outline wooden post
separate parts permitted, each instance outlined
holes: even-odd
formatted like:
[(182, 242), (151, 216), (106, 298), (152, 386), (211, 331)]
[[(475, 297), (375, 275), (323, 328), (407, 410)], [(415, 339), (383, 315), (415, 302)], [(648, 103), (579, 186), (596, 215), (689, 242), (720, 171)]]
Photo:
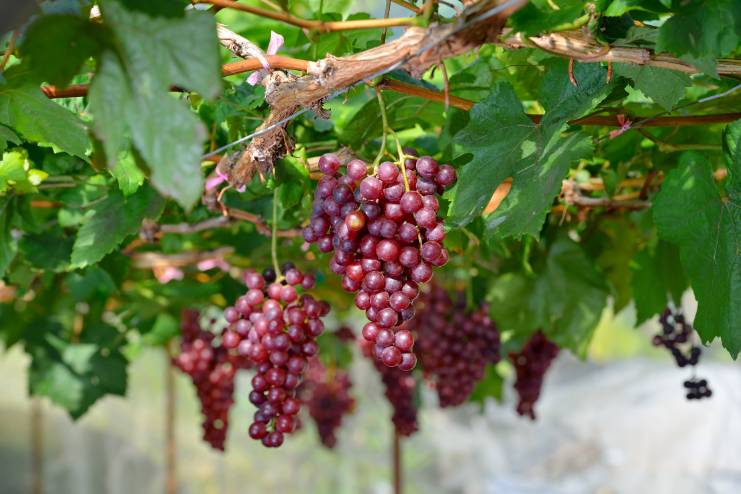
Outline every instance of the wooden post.
[(39, 398), (33, 397), (31, 400), (31, 439), (31, 494), (43, 494), (43, 423), (42, 404)]
[(396, 427), (393, 427), (392, 462), (393, 460), (393, 490), (394, 494), (402, 494), (402, 469), (401, 446), (401, 439)]
[(169, 344), (165, 349), (166, 360), (165, 365), (165, 422), (164, 426), (165, 430), (165, 490), (166, 494), (176, 494), (177, 490), (176, 433), (176, 388), (175, 377), (171, 361), (172, 354)]

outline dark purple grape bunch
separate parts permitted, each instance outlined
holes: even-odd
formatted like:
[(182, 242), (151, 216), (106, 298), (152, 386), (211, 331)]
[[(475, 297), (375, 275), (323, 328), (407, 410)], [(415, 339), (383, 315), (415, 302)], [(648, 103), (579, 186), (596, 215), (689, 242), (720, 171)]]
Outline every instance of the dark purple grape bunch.
[(515, 368), (516, 376), (514, 387), (518, 395), (518, 402), (516, 410), (519, 415), (529, 417), (532, 421), (536, 418), (534, 406), (540, 396), (545, 374), (558, 354), (559, 347), (544, 336), (542, 332), (538, 331), (532, 335), (520, 351), (510, 353), (509, 358)]
[(312, 359), (309, 365), (309, 370), (301, 392), (303, 401), (307, 405), (309, 414), (314, 421), (322, 444), (329, 449), (334, 448), (337, 442), (337, 431), (340, 427), (345, 416), (353, 412), (355, 405), (355, 400), (350, 394), (352, 383), (348, 373), (340, 369), (326, 369), (318, 359)]
[(488, 316), (488, 308), (483, 306), (475, 310), (467, 310), (463, 292), (457, 292), (455, 302), (442, 286), (434, 284), (428, 292), (421, 295), (415, 304), (416, 316), (405, 324), (405, 328), (413, 332), (416, 336), (415, 353), (418, 357), (426, 382), (436, 390), (441, 407), (456, 406), (466, 401), (479, 381), (484, 377), (487, 364), (496, 364), (500, 359), (500, 335), (498, 329)]
[(253, 270), (248, 270), (244, 277), (248, 290), (233, 306), (225, 309), (224, 317), (229, 325), (229, 332), (224, 335), (224, 345), (249, 358), (256, 370), (249, 399), (258, 409), (249, 428), (249, 436), (268, 447), (278, 447), (283, 443), (285, 434), (293, 432), (297, 424), (297, 415), (302, 405), (295, 391), (302, 382), (308, 359), (316, 355), (319, 349), (316, 339), (325, 329), (321, 318), (327, 315), (330, 309), (326, 302), (318, 301), (305, 292), (313, 288), (315, 281), (313, 275), (301, 273), (291, 262), (282, 266), (284, 276), (278, 279), (273, 269), (266, 269), (262, 275)]
[(203, 417), (202, 423), (203, 439), (215, 449), (223, 451), (228, 431), (229, 419), (229, 412), (233, 404), (235, 368), (227, 351), (216, 342), (215, 333), (202, 329), (200, 322), (200, 312), (193, 310), (184, 310), (181, 317), (181, 329), (182, 335), (179, 354), (173, 360), (173, 364), (190, 377), (196, 389)]
[(334, 254), (330, 262), (330, 269), (342, 277), (342, 286), (346, 291), (356, 293), (355, 304), (359, 309), (364, 310), (369, 321), (362, 329), (363, 337), (374, 344), (373, 354), (387, 366), (410, 370), (416, 365), (416, 357), (412, 351), (413, 339), (408, 331), (398, 330), (398, 326), (415, 315), (412, 304), (419, 292), (418, 285), (430, 281), (434, 268), (447, 263), (449, 254), (443, 245), (445, 232), (442, 218), (438, 217), (439, 205), (436, 194), (440, 194), (457, 180), (455, 169), (449, 165), (440, 165), (430, 157), (413, 158), (414, 150), (408, 150), (403, 166), (390, 162), (382, 162), (374, 173), (365, 162), (355, 158), (346, 164), (346, 175), (339, 175), (341, 163), (335, 154), (326, 154), (319, 159), (319, 169), (324, 174), (317, 186), (310, 223), (303, 231), (305, 242), (315, 243), (321, 252)]
[(711, 397), (712, 395), (712, 391), (709, 387), (707, 379), (693, 377), (683, 382), (686, 392), (686, 398), (689, 400), (699, 400)]
[[(686, 320), (680, 310), (673, 310), (667, 307), (658, 320), (662, 328), (660, 333), (655, 335), (652, 340), (653, 345), (666, 348), (671, 354), (678, 367), (690, 366), (694, 369), (699, 362), (702, 351), (701, 347), (694, 341), (693, 334), (694, 328)], [(693, 377), (685, 381), (686, 396), (687, 400), (698, 400), (712, 396), (712, 392), (706, 379), (699, 379), (695, 377), (693, 371)]]
[(372, 360), (374, 366), (380, 375), (384, 386), (384, 394), (393, 410), (391, 420), (398, 434), (405, 436), (410, 436), (418, 430), (417, 409), (415, 396), (416, 382), (413, 373), (402, 370), (398, 367), (389, 367), (380, 362), (375, 356), (374, 344), (366, 339), (360, 339), (359, 344), (364, 355)]

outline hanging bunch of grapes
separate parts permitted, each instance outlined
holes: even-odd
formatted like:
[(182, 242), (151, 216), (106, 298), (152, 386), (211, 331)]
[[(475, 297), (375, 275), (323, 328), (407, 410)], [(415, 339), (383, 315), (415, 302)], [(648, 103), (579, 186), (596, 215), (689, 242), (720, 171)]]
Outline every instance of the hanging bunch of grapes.
[(284, 277), (277, 279), (275, 271), (269, 268), (262, 275), (252, 270), (247, 271), (244, 277), (248, 290), (233, 306), (225, 309), (224, 317), (229, 325), (229, 347), (248, 357), (256, 370), (249, 399), (258, 409), (249, 428), (249, 436), (260, 441), (267, 447), (278, 447), (283, 443), (285, 434), (291, 433), (296, 427), (296, 416), (302, 406), (295, 390), (302, 382), (308, 359), (318, 353), (316, 338), (325, 330), (321, 318), (327, 315), (330, 309), (329, 304), (315, 299), (306, 292), (315, 286), (313, 276), (302, 273), (292, 265), (283, 265)]
[(499, 331), (488, 316), (488, 309), (484, 306), (474, 310), (466, 310), (464, 292), (457, 292), (455, 303), (443, 287), (434, 284), (428, 292), (420, 296), (416, 304), (416, 316), (405, 324), (404, 329), (411, 331), (416, 335), (416, 344), (414, 350), (419, 359), (426, 381), (436, 389), (441, 407), (460, 405), (467, 400), (476, 385), (484, 376), (486, 364), (496, 364), (500, 359), (500, 338)]
[(686, 399), (691, 400), (699, 400), (711, 397), (712, 392), (706, 379), (696, 377), (695, 370), (702, 352), (701, 348), (693, 339), (693, 327), (688, 323), (680, 310), (673, 310), (667, 307), (659, 319), (662, 328), (661, 332), (653, 337), (652, 343), (656, 346), (665, 347), (672, 355), (678, 367), (692, 366), (692, 376), (683, 383), (686, 390)]
[(526, 416), (532, 420), (536, 418), (534, 406), (539, 398), (543, 384), (544, 376), (559, 352), (559, 347), (544, 336), (542, 332), (538, 331), (531, 336), (522, 349), (518, 352), (509, 354), (509, 358), (515, 368), (516, 376), (514, 387), (518, 394), (519, 399), (516, 410), (519, 415)]
[(343, 417), (351, 413), (355, 406), (355, 399), (348, 393), (353, 385), (348, 372), (335, 368), (329, 369), (323, 366), (319, 360), (315, 358), (310, 361), (305, 380), (301, 388), (302, 400), (308, 408), (309, 414), (315, 422), (320, 439), (323, 445), (330, 449), (334, 448), (337, 442), (337, 431), (342, 424)]
[(360, 344), (361, 350), (365, 356), (372, 360), (374, 366), (380, 375), (385, 389), (384, 393), (393, 410), (391, 419), (397, 433), (403, 436), (409, 436), (418, 430), (416, 396), (415, 398), (416, 381), (412, 373), (402, 370), (398, 367), (392, 368), (383, 364), (375, 357), (372, 343), (362, 338)]
[(317, 185), (310, 224), (304, 230), (304, 239), (325, 253), (335, 252), (329, 264), (331, 270), (342, 277), (342, 288), (355, 294), (355, 306), (364, 311), (369, 321), (362, 329), (362, 336), (372, 344), (372, 354), (386, 365), (408, 371), (415, 367), (416, 358), (412, 350), (413, 340), (409, 331), (399, 331), (399, 326), (414, 315), (413, 303), (419, 292), (419, 285), (431, 281), (433, 268), (448, 263), (448, 253), (443, 244), (445, 233), (443, 221), (438, 215), (439, 205), (437, 196), (456, 181), (456, 171), (449, 165), (440, 165), (430, 157), (414, 158), (414, 150), (405, 150), (399, 163), (383, 162), (375, 170), (359, 159), (350, 160), (345, 167), (345, 175), (340, 175), (341, 162), (335, 154), (327, 154), (319, 159), (319, 168), (324, 175)]
[(223, 451), (228, 431), (230, 409), (233, 403), (234, 379), (237, 368), (227, 350), (217, 342), (215, 333), (202, 329), (200, 322), (200, 312), (193, 310), (184, 310), (181, 317), (182, 336), (179, 353), (173, 360), (173, 364), (190, 377), (196, 389), (203, 417), (203, 439), (215, 449)]

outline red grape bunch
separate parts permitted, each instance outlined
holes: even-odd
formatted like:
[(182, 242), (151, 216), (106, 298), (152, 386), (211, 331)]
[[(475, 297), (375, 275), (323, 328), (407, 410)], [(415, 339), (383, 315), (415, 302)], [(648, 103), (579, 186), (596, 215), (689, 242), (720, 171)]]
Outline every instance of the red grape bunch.
[(348, 373), (342, 370), (325, 368), (318, 359), (311, 359), (302, 390), (303, 401), (308, 407), (309, 414), (315, 422), (321, 443), (328, 448), (334, 448), (337, 442), (336, 431), (341, 426), (343, 417), (354, 410), (355, 400), (350, 396), (349, 391), (352, 386), (352, 382)]
[(217, 450), (223, 451), (228, 430), (229, 412), (233, 402), (235, 367), (232, 363), (228, 354), (223, 347), (214, 344), (216, 335), (209, 331), (203, 330), (199, 322), (200, 316), (199, 312), (194, 310), (184, 310), (182, 316), (181, 324), (182, 334), (180, 354), (173, 359), (173, 364), (185, 373), (189, 375), (196, 388), (203, 416), (202, 428), (204, 440)]
[(362, 338), (360, 342), (361, 349), (366, 356), (372, 360), (374, 365), (381, 377), (385, 390), (385, 395), (393, 410), (392, 417), (392, 422), (398, 434), (408, 437), (418, 430), (417, 409), (415, 398), (416, 383), (412, 373), (402, 370), (398, 367), (389, 367), (379, 362), (374, 353), (374, 344)]
[[(652, 342), (656, 346), (662, 346), (669, 350), (674, 358), (676, 363), (680, 368), (689, 365), (694, 368), (698, 363), (702, 352), (701, 347), (692, 341), (693, 327), (685, 319), (684, 315), (679, 311), (673, 311), (667, 307), (659, 319), (662, 329), (661, 333), (654, 336)], [(695, 377), (693, 371), (693, 376), (683, 382), (686, 391), (686, 399), (691, 400), (698, 400), (711, 397), (712, 392), (706, 379), (699, 379)]]
[(317, 354), (318, 346), (315, 340), (325, 330), (321, 318), (331, 310), (327, 303), (315, 299), (307, 293), (299, 294), (298, 288), (308, 291), (315, 285), (313, 276), (303, 274), (289, 262), (283, 266), (284, 277), (277, 281), (275, 271), (267, 268), (262, 275), (253, 270), (245, 272), (245, 282), (249, 290), (236, 300), (235, 306), (224, 309), (224, 316), (230, 328), (224, 333), (223, 344), (248, 357), (256, 369), (256, 374), (251, 381), (252, 389), (248, 399), (258, 408), (249, 429), (249, 436), (268, 447), (278, 447), (283, 443), (285, 434), (291, 433), (295, 429), (301, 404), (296, 391), (302, 381), (307, 364), (307, 359)]
[(356, 294), (355, 303), (359, 309), (364, 310), (369, 321), (362, 329), (363, 337), (374, 344), (373, 354), (387, 366), (410, 370), (416, 365), (416, 357), (412, 351), (413, 339), (409, 331), (397, 328), (402, 322), (411, 319), (414, 314), (412, 303), (418, 294), (418, 285), (431, 280), (433, 267), (442, 266), (448, 261), (448, 251), (442, 246), (445, 235), (443, 220), (438, 217), (439, 204), (436, 196), (456, 181), (456, 170), (449, 165), (440, 165), (430, 157), (413, 158), (408, 156), (404, 159), (403, 174), (401, 165), (390, 162), (382, 162), (374, 171), (364, 162), (356, 158), (347, 163), (345, 175), (339, 176), (341, 162), (335, 154), (326, 154), (319, 159), (319, 169), (324, 174), (317, 186), (310, 223), (304, 230), (304, 239), (310, 243), (316, 243), (319, 250), (324, 253), (335, 252), (329, 266), (333, 272), (342, 276), (342, 288)]
[(426, 379), (437, 391), (440, 406), (444, 407), (460, 405), (468, 399), (478, 381), (484, 377), (486, 365), (497, 363), (500, 359), (500, 338), (499, 331), (488, 316), (488, 310), (485, 306), (475, 310), (466, 310), (463, 292), (458, 292), (455, 304), (445, 289), (434, 284), (429, 292), (420, 296), (416, 305), (417, 314), (414, 319), (407, 322), (405, 327), (415, 333), (417, 341), (414, 350), (418, 357)]
[(544, 336), (539, 330), (531, 336), (519, 353), (509, 353), (509, 358), (515, 367), (516, 373), (516, 379), (514, 387), (518, 394), (519, 398), (516, 410), (519, 415), (526, 416), (535, 421), (536, 416), (534, 406), (539, 398), (545, 374), (553, 361), (559, 353), (559, 347)]

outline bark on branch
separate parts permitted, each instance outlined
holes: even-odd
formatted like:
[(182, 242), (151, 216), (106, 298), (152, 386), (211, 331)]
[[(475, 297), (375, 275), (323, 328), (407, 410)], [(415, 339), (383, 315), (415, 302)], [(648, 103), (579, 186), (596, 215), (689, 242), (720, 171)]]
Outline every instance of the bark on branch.
[[(411, 27), (400, 38), (385, 44), (348, 57), (328, 56), (324, 59), (308, 63), (307, 76), (297, 77), (280, 72), (274, 72), (262, 82), (266, 87), (266, 99), (271, 107), (271, 112), (261, 128), (268, 128), (289, 117), (299, 109), (308, 107), (320, 112), (323, 100), (332, 93), (367, 79), (399, 64), (414, 77), (419, 77), (430, 67), (447, 58), (475, 49), (483, 44), (496, 41), (507, 17), (526, 2), (518, 2), (509, 9), (482, 22), (476, 23), (459, 30), (459, 23), (433, 25), (427, 29)], [(279, 159), (291, 150), (284, 124), (254, 138), (237, 159), (225, 159), (220, 164), (221, 171), (226, 174), (232, 184), (239, 187), (249, 182), (256, 172), (265, 173)], [(478, 14), (487, 7), (476, 3), (474, 12)], [(464, 22), (468, 16), (465, 11), (459, 22)]]
[[(514, 34), (508, 37), (509, 32), (503, 32), (501, 44), (507, 48), (529, 48), (536, 47), (554, 54), (572, 58), (582, 62), (614, 62), (654, 66), (689, 73), (695, 73), (699, 72), (697, 68), (684, 62), (677, 58), (666, 54), (657, 54), (645, 48), (602, 45), (591, 39), (580, 31), (566, 31), (529, 37), (519, 33)], [(741, 61), (729, 59), (718, 59), (717, 64), (717, 70), (719, 75), (741, 75)]]

